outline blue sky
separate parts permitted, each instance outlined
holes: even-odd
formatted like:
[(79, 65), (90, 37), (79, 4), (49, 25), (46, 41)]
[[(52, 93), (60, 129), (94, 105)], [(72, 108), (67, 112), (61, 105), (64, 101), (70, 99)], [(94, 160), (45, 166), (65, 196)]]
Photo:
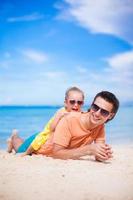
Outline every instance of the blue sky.
[(40, 0), (36, 1), (32, 0), (1, 0), (0, 3), (0, 105), (32, 105), (36, 104), (41, 105), (47, 104), (52, 105), (63, 103), (65, 90), (71, 86), (79, 86), (85, 93), (86, 98), (85, 103), (90, 103), (95, 94), (102, 90), (108, 90), (115, 93), (122, 103), (131, 102), (133, 101), (133, 33), (133, 0), (79, 0)]

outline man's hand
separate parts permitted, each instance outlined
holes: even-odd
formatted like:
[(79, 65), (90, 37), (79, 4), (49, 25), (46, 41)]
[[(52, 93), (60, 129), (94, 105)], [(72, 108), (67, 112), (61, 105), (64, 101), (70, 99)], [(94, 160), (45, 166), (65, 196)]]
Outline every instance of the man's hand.
[(112, 151), (110, 146), (106, 144), (101, 143), (97, 143), (95, 144), (91, 144), (90, 151), (91, 149), (92, 155), (94, 155), (96, 159), (96, 160), (100, 161), (104, 161), (109, 159), (113, 157), (112, 156), (113, 151)]

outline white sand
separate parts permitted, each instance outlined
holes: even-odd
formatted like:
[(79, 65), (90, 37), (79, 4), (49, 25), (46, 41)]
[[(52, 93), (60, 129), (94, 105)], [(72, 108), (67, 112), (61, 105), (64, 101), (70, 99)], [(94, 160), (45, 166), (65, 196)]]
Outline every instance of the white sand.
[(93, 158), (89, 157), (84, 160), (64, 160), (54, 159), (43, 156), (31, 156), (21, 157), (13, 154), (9, 154), (4, 151), (0, 150), (0, 200), (57, 200), (123, 200), (133, 200), (133, 145), (125, 145), (121, 146), (114, 146), (114, 158), (110, 160), (110, 162), (105, 163), (95, 162)]

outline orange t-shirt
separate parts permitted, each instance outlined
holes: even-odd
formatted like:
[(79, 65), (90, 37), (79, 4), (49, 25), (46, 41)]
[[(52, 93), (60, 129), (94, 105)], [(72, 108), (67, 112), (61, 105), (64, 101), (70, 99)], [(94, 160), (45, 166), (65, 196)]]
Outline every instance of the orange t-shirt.
[(104, 125), (100, 125), (92, 130), (91, 131), (85, 128), (81, 120), (81, 115), (85, 115), (88, 113), (77, 113), (73, 112), (68, 115), (62, 118), (60, 122), (58, 124), (55, 131), (43, 146), (42, 145), (43, 154), (48, 155), (52, 153), (52, 149), (54, 144), (57, 144), (62, 146), (68, 149), (78, 148), (79, 147), (84, 146), (93, 142), (105, 142), (105, 132)]

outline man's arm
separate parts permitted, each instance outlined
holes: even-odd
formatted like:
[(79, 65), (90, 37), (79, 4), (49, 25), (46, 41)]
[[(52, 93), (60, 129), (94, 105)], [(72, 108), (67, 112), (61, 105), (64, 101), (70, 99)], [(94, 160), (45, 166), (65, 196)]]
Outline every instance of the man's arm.
[(72, 149), (67, 149), (62, 146), (55, 144), (54, 145), (53, 154), (51, 155), (55, 158), (64, 159), (78, 159), (83, 156), (89, 155), (93, 155), (98, 159), (96, 160), (104, 161), (109, 159), (108, 153), (110, 152), (108, 145), (100, 143), (96, 143), (98, 144), (92, 144), (83, 146), (78, 148)]

